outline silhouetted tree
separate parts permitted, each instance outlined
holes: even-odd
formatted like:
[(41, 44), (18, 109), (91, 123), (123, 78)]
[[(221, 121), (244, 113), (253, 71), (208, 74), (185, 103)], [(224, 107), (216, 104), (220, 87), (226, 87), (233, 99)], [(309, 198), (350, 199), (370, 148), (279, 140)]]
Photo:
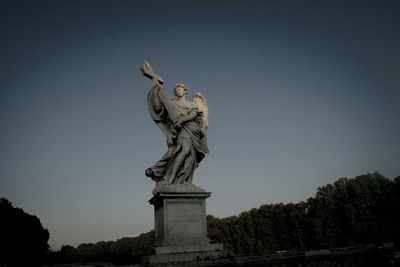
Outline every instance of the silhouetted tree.
[(40, 265), (46, 252), (47, 252), (49, 247), (48, 245), (49, 233), (47, 229), (44, 229), (39, 219), (35, 216), (25, 213), (22, 209), (13, 207), (12, 203), (8, 200), (1, 197), (0, 202), (0, 266), (23, 266), (20, 264), (29, 264), (29, 266), (36, 266)]

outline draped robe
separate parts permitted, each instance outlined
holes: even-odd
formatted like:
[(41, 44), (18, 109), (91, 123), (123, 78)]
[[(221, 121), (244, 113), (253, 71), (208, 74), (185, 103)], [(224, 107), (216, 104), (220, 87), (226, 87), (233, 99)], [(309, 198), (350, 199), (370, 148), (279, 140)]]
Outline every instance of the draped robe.
[[(150, 115), (167, 137), (174, 139), (174, 143), (168, 146), (168, 150), (164, 155), (154, 166), (149, 168), (151, 171), (151, 176), (153, 180), (167, 184), (182, 183), (187, 182), (192, 184), (193, 174), (195, 170), (208, 151), (207, 143), (204, 131), (201, 126), (201, 115), (196, 105), (192, 102), (180, 102), (176, 99), (170, 100), (166, 99), (161, 87), (156, 85), (150, 91), (148, 97), (148, 104)], [(186, 156), (183, 163), (177, 171), (176, 177), (171, 177), (172, 170), (176, 162), (176, 158), (182, 153), (182, 146), (190, 147), (190, 151)], [(177, 119), (187, 116), (190, 112), (197, 112), (197, 117), (192, 120), (184, 122), (180, 129), (175, 128), (174, 123)]]

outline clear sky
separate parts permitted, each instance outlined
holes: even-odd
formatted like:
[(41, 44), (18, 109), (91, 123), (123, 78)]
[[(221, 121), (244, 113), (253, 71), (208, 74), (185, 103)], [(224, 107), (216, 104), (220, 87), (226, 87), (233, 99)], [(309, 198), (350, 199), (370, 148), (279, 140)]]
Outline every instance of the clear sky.
[(165, 92), (172, 98), (172, 86), (179, 82), (185, 83), (191, 92), (200, 91), (206, 96), (210, 109), (209, 154), (195, 173), (194, 183), (213, 194), (207, 201), (207, 212), (218, 217), (230, 216), (267, 203), (298, 202), (314, 195), (317, 188), (338, 179), (378, 171), (390, 179), (400, 174), (400, 1), (112, 1), (103, 1), (1, 1), (0, 10), (0, 196), (8, 199), (15, 205), (40, 218), (42, 223), (50, 232), (50, 245), (56, 250), (63, 244), (75, 245), (136, 235), (153, 229), (153, 207), (148, 203), (154, 183), (144, 175), (144, 170), (156, 162), (166, 150), (165, 139), (148, 114), (146, 99), (151, 82), (138, 72), (144, 58), (149, 60), (156, 72), (165, 79)]

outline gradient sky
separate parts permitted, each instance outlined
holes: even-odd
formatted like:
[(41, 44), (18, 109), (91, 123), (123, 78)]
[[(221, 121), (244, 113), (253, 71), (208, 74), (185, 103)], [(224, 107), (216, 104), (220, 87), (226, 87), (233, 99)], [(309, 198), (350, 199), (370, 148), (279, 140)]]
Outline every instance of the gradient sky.
[(172, 86), (179, 82), (185, 83), (192, 93), (200, 90), (206, 97), (210, 108), (209, 154), (195, 173), (194, 183), (213, 193), (207, 201), (207, 212), (218, 217), (230, 216), (266, 203), (297, 202), (313, 196), (317, 188), (342, 177), (350, 177), (377, 171), (390, 178), (400, 175), (400, 1), (103, 1), (1, 1), (0, 9), (0, 196), (8, 199), (16, 206), (38, 216), (44, 226), (50, 230), (50, 246), (56, 250), (63, 244), (75, 245), (136, 235), (153, 229), (153, 207), (148, 203), (154, 183), (144, 175), (144, 170), (158, 160), (166, 150), (165, 138), (147, 113), (146, 95), (152, 83), (138, 72), (144, 58), (149, 60), (156, 72), (165, 79), (165, 92), (172, 98)]

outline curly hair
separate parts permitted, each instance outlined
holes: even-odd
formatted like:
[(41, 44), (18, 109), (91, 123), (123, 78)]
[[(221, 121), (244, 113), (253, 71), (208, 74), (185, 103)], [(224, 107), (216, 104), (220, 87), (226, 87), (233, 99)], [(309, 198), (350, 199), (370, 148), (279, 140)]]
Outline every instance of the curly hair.
[(173, 89), (173, 92), (175, 96), (177, 96), (176, 93), (176, 89), (180, 87), (181, 88), (183, 88), (187, 93), (188, 89), (184, 84), (180, 83), (179, 83), (175, 85)]

